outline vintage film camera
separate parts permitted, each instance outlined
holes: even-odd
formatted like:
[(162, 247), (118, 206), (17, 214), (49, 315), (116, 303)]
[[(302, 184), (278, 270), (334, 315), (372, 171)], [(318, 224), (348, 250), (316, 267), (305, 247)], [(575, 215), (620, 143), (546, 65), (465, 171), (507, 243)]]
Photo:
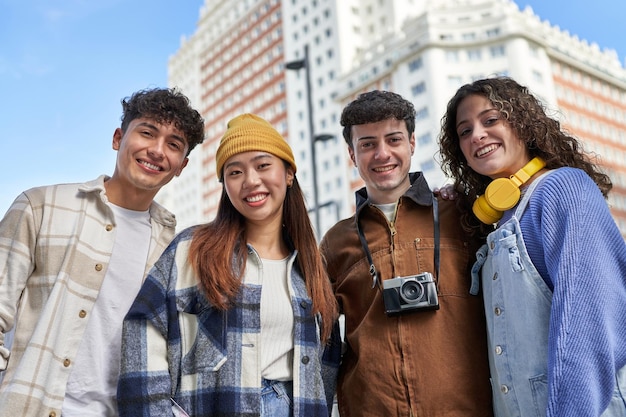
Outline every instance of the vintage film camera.
[(416, 310), (435, 310), (439, 309), (436, 284), (431, 273), (426, 272), (416, 275), (399, 277), (383, 281), (383, 297), (386, 314), (391, 315)]

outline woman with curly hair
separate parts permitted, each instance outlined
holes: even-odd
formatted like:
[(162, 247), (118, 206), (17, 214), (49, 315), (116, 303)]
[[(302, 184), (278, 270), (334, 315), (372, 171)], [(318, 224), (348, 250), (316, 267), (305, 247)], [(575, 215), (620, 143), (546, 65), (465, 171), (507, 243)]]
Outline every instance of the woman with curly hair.
[(626, 416), (626, 245), (611, 215), (605, 199), (612, 185), (610, 180), (584, 152), (579, 141), (562, 130), (558, 121), (548, 116), (539, 100), (510, 77), (481, 79), (461, 87), (449, 102), (441, 124), (440, 147), (444, 170), (453, 180), (467, 233), (486, 237), (486, 243), (478, 252), (472, 274), (474, 295), (481, 287), (487, 319), (490, 364), (496, 416)]
[(186, 229), (177, 236), (152, 269), (124, 322), (122, 367), (118, 388), (118, 404), (121, 417), (154, 416), (202, 416), (328, 417), (331, 413), (341, 347), (336, 324), (338, 308), (317, 245), (301, 189), (296, 178), (296, 166), (292, 150), (280, 134), (265, 120), (253, 114), (241, 114), (230, 121), (215, 155), (217, 177), (224, 184), (216, 218), (209, 223)]

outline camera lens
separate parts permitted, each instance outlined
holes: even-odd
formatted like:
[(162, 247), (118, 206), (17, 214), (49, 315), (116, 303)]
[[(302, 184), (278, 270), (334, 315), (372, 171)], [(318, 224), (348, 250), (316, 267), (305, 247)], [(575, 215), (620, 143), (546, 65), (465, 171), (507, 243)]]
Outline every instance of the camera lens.
[(407, 281), (402, 284), (400, 290), (400, 294), (403, 300), (407, 303), (412, 303), (417, 301), (421, 299), (423, 295), (423, 288), (422, 284), (416, 281)]

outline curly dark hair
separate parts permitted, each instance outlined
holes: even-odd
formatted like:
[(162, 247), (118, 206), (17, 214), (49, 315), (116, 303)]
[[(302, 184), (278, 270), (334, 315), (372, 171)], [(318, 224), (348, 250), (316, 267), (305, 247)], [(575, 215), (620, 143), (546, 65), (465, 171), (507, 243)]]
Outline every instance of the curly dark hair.
[(474, 235), (486, 236), (493, 229), (492, 225), (486, 225), (479, 222), (471, 212), (471, 207), (475, 199), (484, 192), (491, 179), (476, 172), (469, 167), (461, 149), (456, 127), (457, 117), (457, 110), (462, 100), (471, 95), (478, 95), (486, 97), (508, 123), (519, 140), (524, 142), (531, 158), (540, 156), (546, 163), (546, 168), (553, 169), (566, 166), (582, 169), (594, 180), (605, 198), (612, 187), (611, 179), (600, 170), (588, 154), (584, 153), (580, 142), (562, 129), (558, 121), (548, 116), (542, 103), (525, 87), (508, 77), (496, 77), (478, 80), (460, 87), (448, 103), (446, 112), (441, 121), (441, 130), (439, 139), (442, 168), (446, 175), (454, 180), (454, 185), (459, 194), (457, 204), (462, 213), (461, 218), (464, 229)]
[(204, 120), (198, 111), (194, 110), (191, 106), (188, 98), (177, 89), (163, 88), (156, 88), (137, 91), (130, 96), (121, 100), (123, 111), (121, 127), (122, 131), (126, 131), (130, 123), (137, 118), (148, 118), (161, 124), (171, 123), (184, 134), (189, 147), (187, 155), (199, 144), (203, 142), (205, 136), (204, 129)]
[(414, 133), (416, 112), (413, 104), (399, 95), (390, 91), (373, 90), (359, 95), (355, 100), (350, 103), (343, 109), (340, 122), (343, 127), (343, 135), (344, 139), (350, 148), (353, 149), (351, 130), (352, 126), (361, 124), (374, 123), (392, 118), (405, 121), (409, 137)]

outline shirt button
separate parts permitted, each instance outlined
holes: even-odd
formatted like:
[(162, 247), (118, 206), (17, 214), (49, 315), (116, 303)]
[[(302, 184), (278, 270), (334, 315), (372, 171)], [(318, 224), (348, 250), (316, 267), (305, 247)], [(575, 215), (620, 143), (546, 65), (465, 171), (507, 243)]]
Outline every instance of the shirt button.
[(496, 307), (494, 310), (494, 312), (496, 316), (500, 316), (502, 311), (499, 307)]
[(95, 266), (95, 270), (97, 271), (101, 271), (103, 268), (102, 264), (96, 264)]
[(501, 355), (503, 350), (501, 346), (500, 347), (499, 345), (495, 347), (495, 352), (497, 355)]
[(490, 248), (493, 250), (495, 246), (494, 242), (491, 242), (490, 244)]
[(302, 363), (306, 365), (307, 364), (309, 363), (310, 359), (308, 356), (303, 356), (301, 360)]
[(71, 363), (72, 362), (68, 359), (65, 359), (63, 362), (64, 367), (69, 367)]
[(82, 318), (86, 317), (87, 313), (85, 310), (80, 310), (79, 315), (80, 318)]
[(308, 303), (305, 301), (301, 301), (300, 304), (300, 306), (304, 309), (308, 308)]
[(49, 417), (56, 417), (57, 413), (56, 415), (56, 412), (52, 411), (49, 413)]
[(507, 394), (509, 391), (509, 387), (505, 385), (501, 385), (500, 390), (502, 393)]
[(497, 272), (495, 273), (494, 274), (492, 278), (494, 280), (496, 280), (498, 278), (498, 274)]
[(113, 229), (113, 225), (109, 224), (108, 223), (105, 227), (106, 232), (107, 231), (111, 231)]

